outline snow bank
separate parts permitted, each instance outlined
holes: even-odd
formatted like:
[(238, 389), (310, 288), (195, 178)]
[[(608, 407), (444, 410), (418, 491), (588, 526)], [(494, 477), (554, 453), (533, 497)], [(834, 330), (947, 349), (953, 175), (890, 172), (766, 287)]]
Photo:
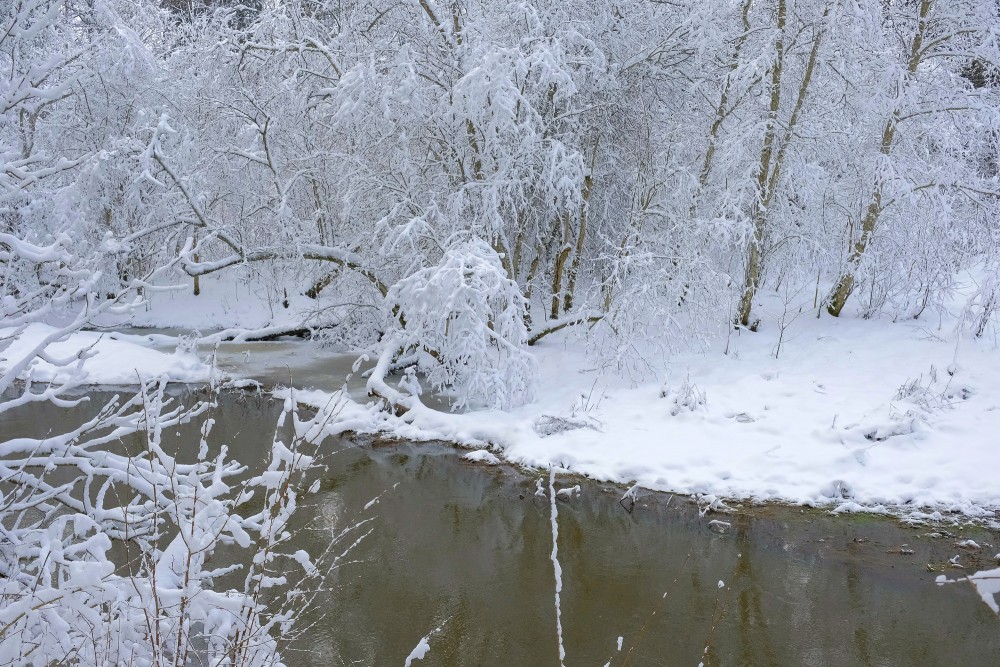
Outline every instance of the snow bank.
[[(897, 323), (828, 318), (802, 317), (785, 331), (779, 357), (774, 358), (779, 332), (765, 322), (760, 333), (735, 332), (724, 355), (723, 348), (673, 359), (663, 378), (633, 384), (593, 368), (581, 349), (566, 341), (538, 347), (541, 400), (511, 412), (486, 411), (447, 415), (419, 405), (398, 418), (378, 409), (374, 403), (346, 408), (337, 430), (379, 431), (414, 440), (442, 439), (477, 448), (489, 447), (510, 462), (540, 467), (558, 466), (592, 477), (666, 491), (753, 500), (775, 500), (855, 511), (957, 512), (974, 517), (991, 517), (1000, 506), (1000, 372), (1000, 354), (992, 341), (957, 338), (947, 329), (929, 330), (923, 322)], [(555, 416), (582, 427), (561, 429), (536, 428)], [(298, 400), (322, 405), (330, 395), (297, 393)]]
[[(171, 381), (193, 383), (209, 381), (212, 368), (190, 352), (163, 352), (141, 345), (142, 338), (134, 336), (113, 338), (105, 334), (94, 332), (78, 332), (70, 335), (64, 341), (53, 343), (46, 348), (47, 355), (54, 360), (83, 356), (81, 384), (94, 385), (134, 385), (146, 380), (164, 377)], [(56, 329), (45, 324), (32, 324), (19, 334), (13, 329), (0, 329), (0, 345), (10, 342), (9, 346), (0, 350), (0, 375)], [(38, 358), (27, 371), (35, 381), (64, 383), (75, 372), (76, 364), (60, 367)]]

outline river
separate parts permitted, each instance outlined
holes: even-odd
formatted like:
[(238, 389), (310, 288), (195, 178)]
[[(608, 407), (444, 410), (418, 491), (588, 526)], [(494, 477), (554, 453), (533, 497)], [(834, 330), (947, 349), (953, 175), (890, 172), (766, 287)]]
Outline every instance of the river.
[[(997, 565), (992, 557), (1000, 548), (1000, 535), (978, 528), (906, 526), (888, 517), (837, 517), (821, 510), (778, 506), (736, 507), (730, 513), (702, 513), (688, 497), (648, 493), (629, 509), (621, 503), (622, 487), (566, 476), (555, 481), (558, 488), (580, 485), (579, 493), (561, 495), (558, 502), (559, 560), (562, 570), (561, 616), (567, 665), (811, 665), (1000, 666), (1000, 622), (969, 585), (937, 586), (933, 580), (943, 571), (951, 577)], [(558, 665), (550, 502), (535, 493), (540, 472), (463, 462), (462, 451), (444, 443), (388, 443), (367, 438), (339, 438), (326, 441), (319, 489), (300, 510), (294, 547), (318, 553), (341, 528), (360, 518), (371, 518), (371, 533), (330, 576), (320, 607), (297, 621), (309, 631), (284, 648), (289, 665), (400, 665), (427, 634), (430, 651), (415, 667), (442, 665)], [(263, 395), (222, 395), (211, 441), (228, 444), (234, 457), (252, 466), (261, 465), (281, 404)], [(39, 403), (5, 415), (0, 425), (6, 435), (52, 433), (92, 412), (108, 395), (95, 392), (90, 403), (68, 411)], [(966, 537), (995, 547), (968, 552), (955, 544)], [(958, 553), (966, 570), (948, 568), (948, 560)], [(169, 435), (192, 443), (190, 428)], [(178, 389), (179, 401), (196, 397)]]

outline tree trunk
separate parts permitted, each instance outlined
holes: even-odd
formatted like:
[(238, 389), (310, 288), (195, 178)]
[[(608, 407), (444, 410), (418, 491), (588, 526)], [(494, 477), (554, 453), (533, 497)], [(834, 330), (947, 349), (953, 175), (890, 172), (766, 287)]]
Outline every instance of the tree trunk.
[(558, 318), (560, 313), (560, 304), (562, 293), (562, 283), (566, 262), (570, 254), (572, 247), (569, 242), (569, 212), (563, 214), (563, 244), (556, 256), (553, 272), (552, 281), (552, 290), (550, 316), (553, 319)]
[(570, 265), (566, 290), (563, 305), (563, 312), (567, 313), (572, 310), (573, 302), (580, 264), (582, 260), (587, 230), (590, 198), (593, 187), (593, 177), (599, 140), (595, 140), (592, 152), (591, 162), (589, 171), (584, 178), (582, 197), (582, 202), (579, 209), (578, 218), (579, 225), (573, 259)]
[(766, 229), (766, 208), (767, 190), (777, 129), (778, 114), (780, 107), (784, 48), (783, 39), (786, 22), (786, 0), (779, 0), (778, 4), (776, 25), (778, 33), (775, 46), (777, 56), (771, 70), (770, 99), (767, 125), (758, 168), (756, 196), (753, 215), (753, 230), (748, 249), (744, 287), (737, 316), (737, 323), (749, 327), (753, 300), (759, 285), (761, 270), (761, 247)]
[[(200, 285), (200, 276), (196, 274), (193, 278), (193, 296), (199, 296), (201, 292)], [(200, 259), (198, 254), (194, 254), (194, 260), (196, 264)]]
[[(855, 274), (867, 249), (878, 222), (882, 209), (883, 183), (876, 174), (876, 181), (861, 226), (861, 236), (852, 248), (845, 268), (827, 300), (827, 312), (838, 318), (853, 290), (855, 283)], [(934, 0), (921, 0), (917, 27), (912, 40), (906, 78), (912, 77), (921, 62), (923, 41), (928, 28), (928, 17)], [(880, 149), (881, 156), (887, 156), (891, 153), (901, 113), (898, 106), (884, 127)]]
[[(749, 327), (753, 301), (760, 282), (763, 260), (762, 246), (767, 226), (769, 212), (779, 185), (786, 155), (805, 104), (813, 77), (830, 9), (829, 4), (825, 9), (811, 47), (809, 58), (798, 91), (796, 100), (775, 155), (774, 151), (774, 125), (769, 127), (769, 136), (765, 138), (765, 145), (762, 153), (760, 171), (758, 175), (758, 199), (754, 215), (754, 233), (748, 252), (747, 269), (738, 320), (741, 325)], [(772, 89), (772, 123), (776, 122), (778, 99)], [(783, 5), (779, 5), (779, 26), (784, 26)], [(781, 53), (775, 66), (781, 68), (782, 58)], [(776, 82), (772, 76), (772, 85), (780, 85), (780, 74)], [(782, 45), (780, 41), (777, 46), (781, 49)]]

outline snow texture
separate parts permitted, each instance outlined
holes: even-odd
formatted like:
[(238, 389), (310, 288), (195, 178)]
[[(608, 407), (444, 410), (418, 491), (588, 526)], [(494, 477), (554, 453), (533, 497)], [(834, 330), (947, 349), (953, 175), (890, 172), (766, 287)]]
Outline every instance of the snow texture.
[(422, 638), (407, 657), (404, 664), (404, 667), (411, 667), (414, 660), (422, 660), (430, 650), (429, 639), (429, 635)]
[(936, 582), (940, 585), (951, 583), (966, 582), (972, 584), (983, 601), (994, 613), (1000, 615), (1000, 604), (997, 599), (1000, 594), (1000, 568), (990, 570), (980, 571), (967, 577), (953, 580), (948, 579), (946, 575), (941, 575), (936, 578)]

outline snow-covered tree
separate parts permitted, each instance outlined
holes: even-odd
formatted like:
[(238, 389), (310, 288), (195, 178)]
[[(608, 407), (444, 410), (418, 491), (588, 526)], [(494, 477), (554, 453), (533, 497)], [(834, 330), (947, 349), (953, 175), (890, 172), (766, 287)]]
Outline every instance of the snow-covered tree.
[[(178, 405), (165, 394), (165, 379), (146, 384), (132, 398), (114, 398), (71, 429), (40, 437), (0, 436), (0, 663), (26, 665), (77, 664), (183, 665), (196, 660), (221, 665), (276, 665), (280, 639), (288, 636), (296, 611), (309, 604), (324, 561), (287, 548), (289, 522), (313, 459), (305, 452), (322, 436), (325, 417), (300, 423), (287, 403), (266, 471), (248, 477), (246, 467), (228, 458), (227, 447), (210, 447), (209, 402)], [(143, 121), (114, 105), (125, 93), (104, 80), (105, 100), (93, 99), (104, 76), (123, 86), (151, 72), (148, 54), (111, 3), (76, 3), (69, 0), (17, 0), (0, 8), (0, 350), (5, 363), (0, 385), (0, 416), (12, 418), (29, 405), (47, 401), (57, 409), (80, 406), (88, 399), (73, 394), (85, 378), (80, 365), (92, 354), (88, 348), (70, 357), (54, 356), (50, 347), (108, 314), (128, 315), (177, 258), (162, 252), (141, 263), (135, 243), (155, 228), (141, 182), (157, 180), (144, 166), (144, 150), (131, 134)], [(194, 460), (182, 461), (165, 449), (163, 432), (201, 419), (201, 442)], [(207, 564), (214, 551), (228, 547), (253, 551), (240, 586), (218, 587), (219, 577), (237, 575), (240, 566), (215, 568)], [(39, 362), (57, 368), (57, 381), (42, 383), (33, 380)]]
[[(211, 421), (202, 416), (210, 404), (174, 405), (161, 381), (148, 384), (133, 398), (108, 402), (94, 417), (70, 431), (42, 438), (16, 438), (0, 442), (0, 471), (6, 487), (0, 495), (0, 663), (25, 665), (78, 664), (186, 665), (195, 661), (216, 665), (280, 665), (279, 644), (293, 636), (292, 624), (297, 614), (313, 602), (324, 562), (331, 564), (332, 549), (315, 563), (306, 552), (288, 550), (289, 522), (304, 488), (304, 474), (314, 459), (304, 451), (322, 430), (322, 421), (298, 422), (288, 401), (265, 470), (248, 479), (245, 466), (229, 458), (227, 446), (209, 448)], [(201, 440), (197, 460), (186, 463), (167, 452), (163, 432), (201, 418)], [(213, 554), (228, 547), (253, 554), (231, 566), (209, 566)], [(138, 433), (139, 443), (118, 454), (108, 447)], [(239, 587), (219, 587), (222, 577), (243, 579)], [(295, 422), (281, 429), (290, 415)]]
[[(49, 247), (63, 231), (77, 258), (96, 257), (101, 273), (92, 290), (104, 295), (190, 281), (226, 272), (264, 292), (279, 316), (290, 295), (310, 298), (316, 306), (300, 322), (341, 343), (364, 348), (382, 339), (386, 297), (401, 292), (471, 237), (483, 240), (508, 281), (493, 281), (491, 300), (520, 295), (528, 345), (543, 345), (556, 333), (585, 337), (602, 361), (639, 370), (651, 350), (678, 347), (730, 324), (752, 327), (761, 291), (791, 284), (825, 292), (828, 312), (839, 315), (853, 294), (862, 316), (914, 317), (943, 304), (956, 270), (994, 261), (997, 194), (997, 6), (973, 0), (805, 0), (532, 2), (365, 2), (317, 0), (275, 3), (21, 0), (6, 5), (0, 59), (5, 72), (1, 134), (4, 231), (38, 247)], [(24, 290), (38, 278), (18, 270)]]
[(1000, 103), (995, 85), (976, 85), (962, 74), (975, 62), (998, 62), (997, 35), (1000, 8), (992, 2), (920, 0), (916, 2), (866, 3), (857, 30), (864, 32), (863, 49), (878, 52), (879, 58), (852, 64), (866, 99), (856, 101), (871, 135), (859, 155), (862, 161), (857, 167), (860, 193), (841, 203), (848, 212), (847, 254), (827, 304), (829, 313), (838, 316), (861, 278), (875, 296), (865, 307), (870, 313), (887, 299), (903, 299), (904, 315), (917, 316), (944, 287), (967, 253), (975, 248), (976, 227), (984, 210), (994, 211), (998, 194), (996, 174), (984, 171), (974, 155), (984, 145), (990, 155), (997, 155), (996, 128)]
[(533, 398), (534, 359), (527, 349), (527, 332), (524, 321), (526, 303), (516, 284), (507, 277), (501, 259), (485, 240), (474, 238), (457, 244), (447, 250), (437, 265), (423, 269), (400, 281), (389, 290), (383, 306), (387, 324), (383, 338), (384, 358), (415, 360), (433, 387), (453, 393), (456, 398), (455, 406), (459, 408), (472, 403), (508, 409)]

